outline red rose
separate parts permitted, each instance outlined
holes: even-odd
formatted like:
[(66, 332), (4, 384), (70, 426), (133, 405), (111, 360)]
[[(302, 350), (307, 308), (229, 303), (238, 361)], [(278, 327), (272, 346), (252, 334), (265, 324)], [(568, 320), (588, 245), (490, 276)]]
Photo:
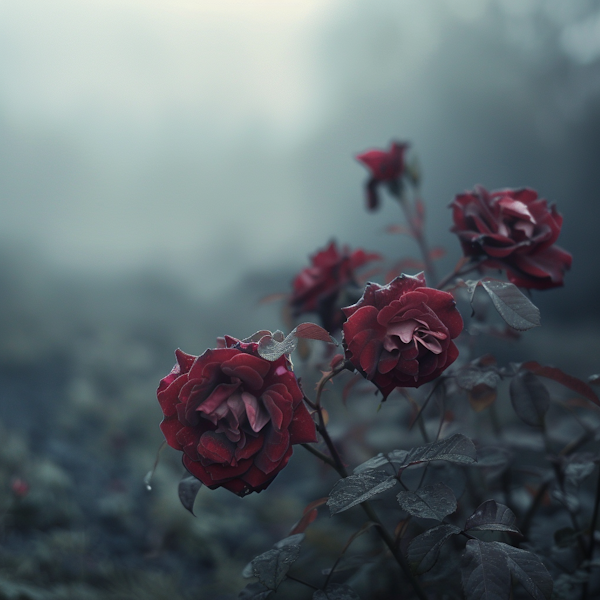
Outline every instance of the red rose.
[(418, 387), (438, 377), (458, 357), (458, 351), (452, 340), (459, 335), (463, 327), (463, 322), (451, 294), (427, 287), (422, 273), (414, 277), (401, 275), (385, 286), (372, 283), (367, 284), (362, 298), (354, 305), (343, 309), (348, 319), (342, 328), (347, 358), (357, 370), (380, 389), (385, 399), (397, 387)]
[[(339, 302), (342, 292), (352, 285), (357, 286), (355, 270), (371, 261), (381, 259), (380, 255), (373, 253), (369, 254), (360, 249), (352, 252), (345, 246), (339, 251), (334, 241), (327, 248), (318, 252), (311, 257), (311, 266), (302, 270), (293, 281), (293, 290), (290, 300), (290, 305), (295, 317), (308, 312), (315, 312), (319, 313), (324, 328), (332, 332), (340, 329), (344, 319)], [(357, 298), (357, 294), (351, 301)]]
[(183, 464), (190, 473), (211, 489), (223, 487), (241, 496), (254, 491), (259, 492), (266, 488), (286, 465), (292, 454), (292, 444), (316, 442), (315, 425), (303, 403), (303, 395), (296, 378), (284, 356), (272, 362), (262, 359), (257, 352), (258, 343), (244, 343), (225, 335), (225, 347), (209, 350), (197, 357), (176, 350), (177, 363), (169, 375), (162, 379), (156, 394), (164, 415), (160, 427), (169, 445), (183, 452)]
[(409, 145), (393, 142), (388, 151), (378, 150), (370, 150), (356, 156), (357, 160), (365, 165), (371, 171), (371, 177), (368, 181), (366, 186), (367, 196), (367, 206), (369, 210), (376, 210), (379, 206), (378, 188), (380, 184), (386, 184), (392, 194), (397, 195), (399, 191), (400, 179), (403, 175), (405, 170), (404, 154)]
[(506, 269), (508, 278), (514, 284), (525, 288), (546, 289), (563, 285), (563, 275), (571, 267), (572, 255), (554, 244), (559, 236), (563, 219), (552, 204), (549, 208), (545, 199), (540, 199), (534, 190), (527, 188), (515, 190), (507, 189), (490, 192), (478, 185), (474, 191), (457, 195), (452, 204), (454, 225), (451, 230), (458, 235), (465, 255), (475, 257), (487, 257), (481, 264), (488, 267)]

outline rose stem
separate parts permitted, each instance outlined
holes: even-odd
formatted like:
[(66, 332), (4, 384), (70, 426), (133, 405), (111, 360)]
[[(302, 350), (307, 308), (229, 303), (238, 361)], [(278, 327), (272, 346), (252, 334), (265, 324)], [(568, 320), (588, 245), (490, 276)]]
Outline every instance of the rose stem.
[(309, 444), (303, 442), (302, 446), (311, 453), (318, 458), (327, 464), (336, 469), (336, 465), (332, 458), (323, 453), (315, 448)]
[[(575, 532), (578, 532), (578, 545), (583, 556), (586, 556), (586, 549), (581, 536), (581, 530), (576, 516), (569, 506), (567, 502), (565, 502), (565, 507), (570, 517)], [(566, 495), (564, 484), (564, 478), (560, 470), (560, 467), (557, 461), (551, 460), (556, 480), (563, 495)], [(547, 432), (545, 417), (542, 417), (541, 423), (541, 427), (546, 453), (551, 456), (554, 456), (550, 445), (550, 441)]]
[[(599, 472), (596, 491), (594, 508), (590, 528), (590, 539), (586, 554), (586, 559), (588, 563), (586, 569), (589, 573), (591, 570), (590, 563), (593, 557), (595, 542), (595, 534), (596, 528), (600, 505), (600, 472)], [(583, 584), (581, 598), (584, 600), (587, 598), (589, 581), (586, 580)]]
[(303, 585), (311, 588), (314, 590), (318, 590), (319, 588), (305, 581), (295, 577), (288, 574), (286, 574), (286, 578), (290, 580), (294, 581)]
[(437, 289), (442, 290), (455, 278), (469, 273), (475, 270), (479, 265), (482, 261), (482, 259), (472, 259), (468, 262), (455, 269), (440, 280), (437, 284)]
[(548, 489), (551, 482), (550, 480), (546, 480), (538, 488), (530, 506), (522, 520), (520, 530), (523, 535), (523, 539), (527, 539), (528, 532), (534, 515), (541, 503), (544, 495)]
[(418, 227), (416, 223), (405, 196), (402, 192), (398, 192), (398, 194), (394, 194), (398, 200), (410, 228), (413, 237), (416, 241), (419, 247), (425, 267), (425, 271), (427, 276), (432, 283), (436, 277), (435, 268), (431, 259), (430, 253), (427, 242), (423, 233), (423, 223)]
[[(493, 431), (496, 438), (501, 439), (502, 437), (502, 431), (498, 414), (495, 400), (489, 405), (489, 413)], [(510, 486), (510, 473), (507, 468), (502, 474), (501, 479), (501, 484), (502, 486), (506, 504), (511, 510), (516, 513), (512, 506)]]
[[(328, 460), (324, 460), (335, 469), (342, 478), (348, 477), (348, 473), (333, 442), (330, 437), (323, 419), (322, 410), (320, 402), (322, 392), (326, 383), (349, 366), (345, 363), (344, 364), (330, 372), (321, 379), (317, 386), (317, 395), (315, 403), (316, 408), (319, 419), (317, 426), (317, 430), (323, 438), (331, 454), (334, 464)], [(428, 600), (422, 589), (418, 581), (413, 575), (403, 555), (396, 548), (395, 542), (384, 527), (374, 510), (366, 500), (361, 506), (371, 521), (375, 523), (380, 536), (391, 552), (394, 558), (401, 568), (404, 574), (411, 584), (420, 600)], [(313, 447), (309, 451), (315, 454)], [(302, 445), (308, 449), (307, 445)], [(323, 460), (322, 456), (318, 457)]]

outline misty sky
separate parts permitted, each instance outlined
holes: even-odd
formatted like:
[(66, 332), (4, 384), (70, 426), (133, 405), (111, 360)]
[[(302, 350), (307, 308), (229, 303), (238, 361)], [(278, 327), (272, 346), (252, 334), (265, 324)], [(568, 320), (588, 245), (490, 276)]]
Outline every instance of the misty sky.
[[(4, 246), (41, 253), (50, 263), (86, 272), (158, 268), (183, 276), (207, 295), (217, 293), (248, 271), (302, 267), (308, 255), (331, 239), (397, 255), (412, 251), (410, 242), (382, 235), (384, 225), (402, 220), (389, 200), (377, 215), (365, 214), (362, 187), (366, 174), (352, 155), (395, 138), (411, 140), (423, 166), (432, 245), (445, 244), (454, 262), (459, 246), (447, 232), (451, 216), (445, 208), (455, 194), (478, 183), (490, 188), (530, 185), (558, 205), (566, 220), (560, 243), (575, 253), (600, 251), (598, 236), (586, 243), (585, 228), (599, 217), (597, 176), (600, 79), (600, 11), (597, 3), (585, 0), (354, 0), (54, 0), (0, 1), (0, 232)], [(582, 271), (568, 275), (583, 283)]]

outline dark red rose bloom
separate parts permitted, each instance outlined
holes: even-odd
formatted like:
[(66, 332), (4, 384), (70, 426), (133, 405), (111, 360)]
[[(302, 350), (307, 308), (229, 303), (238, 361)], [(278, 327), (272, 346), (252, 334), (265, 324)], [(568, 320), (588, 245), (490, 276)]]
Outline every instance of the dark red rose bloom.
[(398, 194), (400, 183), (400, 179), (403, 175), (405, 170), (405, 163), (404, 156), (409, 144), (393, 142), (388, 151), (378, 150), (370, 150), (356, 156), (356, 159), (367, 167), (372, 174), (366, 185), (367, 199), (367, 206), (369, 210), (376, 210), (379, 206), (378, 186), (385, 183), (393, 194)]
[[(311, 266), (304, 269), (293, 280), (293, 290), (290, 300), (290, 306), (295, 317), (308, 312), (317, 312), (320, 316), (324, 328), (332, 332), (340, 329), (344, 319), (341, 307), (338, 302), (343, 291), (350, 286), (357, 286), (355, 271), (360, 267), (374, 260), (380, 260), (381, 256), (374, 253), (367, 253), (361, 249), (351, 252), (347, 246), (343, 247), (341, 253), (334, 242), (331, 242), (327, 248), (318, 252), (311, 257)], [(351, 301), (357, 299), (358, 293)]]
[(359, 372), (379, 388), (385, 399), (397, 387), (418, 387), (438, 377), (458, 356), (458, 351), (452, 340), (459, 335), (463, 327), (463, 322), (452, 295), (446, 292), (426, 287), (424, 274), (413, 276), (401, 275), (385, 286), (372, 283), (367, 284), (362, 298), (354, 305), (343, 309), (347, 317), (343, 330), (346, 357)]
[(292, 454), (292, 444), (316, 442), (315, 425), (303, 402), (303, 394), (285, 356), (271, 362), (259, 357), (256, 343), (244, 343), (225, 335), (225, 347), (209, 350), (197, 357), (176, 350), (177, 363), (170, 374), (161, 380), (156, 394), (165, 417), (160, 426), (168, 445), (183, 452), (183, 464), (190, 473), (211, 489), (223, 487), (241, 496), (254, 491), (259, 492), (266, 488), (286, 465)]
[(557, 211), (555, 205), (547, 206), (547, 201), (538, 197), (537, 192), (528, 188), (514, 190), (508, 189), (489, 192), (481, 186), (476, 186), (473, 191), (457, 195), (452, 204), (454, 225), (451, 230), (458, 235), (465, 255), (473, 257), (487, 257), (481, 265), (494, 268), (506, 269), (508, 278), (515, 285), (526, 288), (546, 289), (563, 285), (563, 275), (571, 267), (572, 255), (554, 244), (561, 231), (562, 217)]

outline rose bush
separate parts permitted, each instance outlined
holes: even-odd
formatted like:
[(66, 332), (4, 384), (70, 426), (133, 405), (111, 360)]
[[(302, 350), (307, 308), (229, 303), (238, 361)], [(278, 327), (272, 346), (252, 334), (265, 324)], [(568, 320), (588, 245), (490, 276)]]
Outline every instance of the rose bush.
[(562, 218), (553, 204), (549, 208), (545, 199), (541, 199), (533, 189), (526, 188), (514, 190), (507, 189), (490, 192), (478, 185), (473, 191), (457, 195), (452, 204), (454, 225), (451, 230), (458, 235), (465, 255), (473, 257), (486, 257), (481, 266), (506, 269), (508, 278), (514, 284), (525, 288), (546, 289), (563, 285), (564, 272), (571, 267), (572, 255), (554, 244), (561, 232)]
[(385, 184), (389, 188), (391, 193), (398, 194), (400, 187), (400, 180), (405, 171), (405, 161), (404, 156), (409, 144), (393, 142), (388, 151), (374, 149), (357, 155), (356, 159), (367, 167), (372, 174), (366, 185), (367, 208), (370, 210), (376, 210), (379, 206), (379, 198), (378, 189), (381, 184)]
[[(293, 291), (289, 301), (294, 317), (309, 312), (317, 312), (320, 316), (323, 327), (331, 333), (341, 328), (344, 318), (339, 301), (343, 291), (350, 286), (357, 286), (355, 270), (372, 261), (381, 259), (380, 254), (368, 253), (361, 249), (352, 252), (346, 245), (339, 251), (336, 244), (332, 241), (326, 249), (321, 250), (311, 257), (311, 266), (304, 269), (295, 277), (292, 284)], [(360, 292), (350, 301), (355, 301)]]
[(190, 473), (211, 489), (223, 487), (241, 496), (265, 489), (286, 465), (292, 454), (292, 445), (316, 441), (315, 425), (303, 402), (303, 394), (285, 356), (271, 362), (260, 357), (257, 352), (258, 343), (245, 343), (226, 335), (223, 348), (210, 349), (198, 357), (176, 350), (177, 362), (173, 369), (159, 384), (157, 395), (164, 417), (160, 427), (169, 445), (183, 453), (183, 464)]
[(463, 327), (463, 322), (451, 294), (427, 287), (423, 273), (416, 276), (401, 275), (385, 286), (372, 283), (367, 284), (363, 296), (356, 304), (343, 309), (347, 319), (343, 327), (343, 335), (346, 357), (359, 372), (378, 387), (385, 399), (397, 387), (417, 387), (438, 377), (458, 357), (458, 351), (452, 340), (459, 335)]

